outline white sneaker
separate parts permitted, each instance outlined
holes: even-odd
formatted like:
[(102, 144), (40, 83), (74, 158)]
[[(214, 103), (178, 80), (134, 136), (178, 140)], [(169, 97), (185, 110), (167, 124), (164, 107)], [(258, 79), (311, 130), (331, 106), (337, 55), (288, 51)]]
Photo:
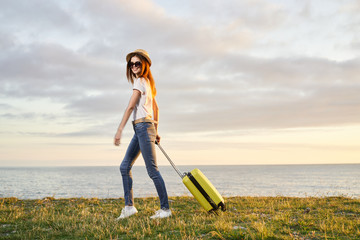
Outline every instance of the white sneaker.
[(138, 212), (136, 208), (133, 206), (126, 206), (122, 209), (121, 214), (116, 220), (118, 220), (126, 218), (131, 216), (137, 213)]
[(162, 218), (166, 218), (171, 216), (172, 214), (170, 209), (165, 209), (167, 210), (161, 209), (157, 211), (154, 213), (156, 214), (150, 217), (151, 219)]

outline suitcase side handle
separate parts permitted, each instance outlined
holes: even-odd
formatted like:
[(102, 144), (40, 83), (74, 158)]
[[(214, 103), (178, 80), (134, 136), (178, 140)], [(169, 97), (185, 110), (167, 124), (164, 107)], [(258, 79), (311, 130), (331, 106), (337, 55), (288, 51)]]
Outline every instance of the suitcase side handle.
[(174, 169), (181, 178), (185, 177), (185, 174), (182, 174), (180, 171), (173, 162), (167, 154), (164, 149), (163, 149), (158, 141), (155, 141), (155, 143), (160, 149), (170, 163)]

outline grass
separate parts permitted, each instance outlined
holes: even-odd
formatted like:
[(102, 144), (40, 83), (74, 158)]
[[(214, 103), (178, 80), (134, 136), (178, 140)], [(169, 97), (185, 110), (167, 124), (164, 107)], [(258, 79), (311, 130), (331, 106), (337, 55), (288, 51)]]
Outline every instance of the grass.
[(61, 199), (47, 198), (40, 200), (20, 200), (16, 198), (0, 198), (0, 239), (360, 239), (360, 200), (346, 197), (309, 197), (305, 198), (281, 197), (226, 197), (227, 212), (219, 212), (219, 215), (209, 214), (191, 197), (170, 197), (173, 216), (167, 219), (152, 220), (149, 218), (159, 206), (158, 198), (139, 198), (134, 201), (139, 211), (138, 215), (119, 221), (114, 220), (119, 215), (124, 204), (123, 199), (86, 199), (82, 198), (72, 199)]

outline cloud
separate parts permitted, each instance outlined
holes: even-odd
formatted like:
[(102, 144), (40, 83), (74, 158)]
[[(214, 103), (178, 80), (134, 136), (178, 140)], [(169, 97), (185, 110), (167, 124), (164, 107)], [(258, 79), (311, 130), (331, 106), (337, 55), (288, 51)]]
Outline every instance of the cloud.
[(15, 48), (3, 52), (3, 56), (0, 59), (0, 65), (2, 89), (1, 93), (6, 96), (31, 97), (50, 97), (55, 99), (64, 98), (75, 98), (80, 97), (88, 91), (94, 91), (103, 89), (110, 91), (115, 86), (121, 86), (120, 82), (116, 81), (122, 72), (119, 63), (93, 58), (79, 54), (58, 44), (35, 43), (23, 46), (21, 45)]
[[(167, 56), (173, 53), (182, 55), (190, 53), (209, 56), (216, 54), (223, 54), (229, 51), (237, 51), (250, 47), (254, 40), (255, 34), (253, 31), (255, 26), (261, 30), (264, 23), (270, 25), (264, 29), (274, 29), (281, 21), (281, 17), (277, 17), (279, 14), (277, 9), (270, 13), (264, 14), (269, 9), (268, 4), (264, 7), (259, 3), (251, 15), (247, 9), (251, 9), (252, 2), (247, 2), (250, 6), (242, 5), (241, 11), (233, 11), (230, 16), (217, 14), (214, 15), (210, 12), (219, 11), (213, 6), (209, 12), (206, 8), (209, 4), (200, 4), (200, 6), (193, 2), (189, 2), (196, 11), (187, 18), (171, 15), (164, 8), (149, 1), (136, 1), (136, 3), (125, 1), (103, 1), (100, 6), (97, 1), (88, 1), (83, 4), (81, 14), (86, 20), (91, 31), (89, 34), (89, 40), (82, 50), (87, 53), (105, 55), (111, 56), (111, 54), (124, 55), (128, 52), (140, 46), (144, 46), (144, 48), (156, 51), (157, 56)], [(209, 18), (210, 15), (217, 22), (202, 20)], [(228, 16), (223, 20), (221, 17)], [(141, 4), (142, 8), (136, 5)]]
[[(204, 71), (208, 73), (208, 78), (196, 81), (196, 79), (186, 80), (175, 79), (174, 81), (183, 83), (179, 88), (176, 84), (174, 90), (167, 81), (167, 101), (172, 97), (173, 108), (169, 107), (164, 111), (171, 111), (171, 109), (182, 109), (179, 113), (170, 114), (165, 122), (176, 123), (176, 128), (180, 131), (206, 131), (206, 129), (221, 130), (252, 128), (265, 128), (298, 127), (344, 124), (351, 124), (356, 123), (359, 116), (356, 110), (360, 104), (360, 99), (357, 93), (360, 89), (358, 77), (359, 71), (359, 59), (340, 63), (322, 59), (301, 58), (293, 59), (274, 59), (268, 60), (253, 58), (232, 56), (230, 64), (221, 59), (213, 65), (220, 66), (226, 66), (226, 71), (219, 69), (211, 71), (205, 67)], [(185, 91), (186, 85), (190, 85), (192, 90)], [(178, 89), (185, 89), (179, 93)]]
[[(75, 132), (63, 132), (68, 135), (81, 135), (84, 128), (95, 134), (101, 134), (95, 129), (102, 126), (109, 130), (115, 118), (122, 113), (129, 99), (131, 87), (125, 77), (125, 54), (140, 47), (148, 50), (153, 60), (152, 71), (157, 83), (161, 122), (161, 130), (172, 133), (240, 130), (250, 128), (280, 128), (337, 125), (358, 123), (359, 115), (359, 57), (336, 61), (324, 49), (320, 57), (294, 50), (299, 42), (309, 52), (316, 53), (306, 34), (323, 29), (328, 31), (329, 27), (323, 25), (324, 20), (309, 2), (301, 3), (276, 4), (268, 1), (232, 1), (228, 2), (186, 1), (178, 8), (174, 8), (174, 2), (153, 1), (117, 1), (113, 0), (99, 1), (94, 0), (77, 3), (36, 0), (32, 2), (22, 1), (3, 2), (0, 17), (0, 95), (4, 111), (2, 119), (47, 118), (44, 112), (27, 115), (28, 111), (10, 109), (13, 99), (32, 100), (44, 99), (63, 104), (62, 113), (56, 113), (60, 122), (67, 118), (86, 126)], [(356, 35), (349, 35), (352, 40), (336, 54), (344, 55), (357, 44)], [(344, 6), (342, 13), (347, 19), (356, 14)], [(314, 38), (326, 43), (326, 34), (319, 34)], [(343, 23), (340, 15), (337, 26), (348, 23), (354, 26), (354, 22)], [(300, 39), (293, 43), (289, 39)], [(313, 27), (309, 20), (315, 20)]]
[[(2, 7), (0, 11), (0, 32), (5, 32), (8, 36), (9, 34), (14, 37), (21, 43), (26, 43), (40, 40), (45, 42), (48, 41), (55, 41), (64, 40), (68, 36), (73, 36), (83, 31), (84, 27), (82, 22), (77, 19), (76, 15), (73, 14), (73, 9), (76, 9), (76, 4), (71, 1), (61, 1), (61, 2), (41, 0), (35, 0), (30, 2), (25, 0), (11, 1), (2, 0), (0, 2)], [(71, 8), (70, 6), (66, 4), (71, 4)]]

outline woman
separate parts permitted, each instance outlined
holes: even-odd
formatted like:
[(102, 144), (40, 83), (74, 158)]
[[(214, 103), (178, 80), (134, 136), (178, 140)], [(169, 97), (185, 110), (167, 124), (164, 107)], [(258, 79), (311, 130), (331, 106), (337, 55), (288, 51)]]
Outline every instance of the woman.
[(122, 176), (123, 182), (125, 205), (118, 219), (130, 217), (138, 212), (134, 205), (132, 183), (132, 178), (131, 169), (135, 161), (141, 152), (144, 159), (147, 171), (154, 183), (160, 200), (160, 209), (150, 218), (163, 218), (171, 216), (171, 211), (169, 208), (168, 197), (164, 181), (158, 169), (157, 165), (155, 149), (155, 140), (160, 142), (160, 137), (157, 133), (158, 123), (158, 106), (155, 99), (156, 93), (155, 83), (150, 70), (151, 60), (148, 53), (145, 50), (139, 49), (126, 55), (127, 67), (127, 80), (133, 84), (133, 92), (121, 122), (116, 133), (114, 141), (115, 146), (119, 146), (122, 132), (131, 114), (132, 115), (134, 135), (129, 145), (124, 158), (120, 166), (120, 171)]

